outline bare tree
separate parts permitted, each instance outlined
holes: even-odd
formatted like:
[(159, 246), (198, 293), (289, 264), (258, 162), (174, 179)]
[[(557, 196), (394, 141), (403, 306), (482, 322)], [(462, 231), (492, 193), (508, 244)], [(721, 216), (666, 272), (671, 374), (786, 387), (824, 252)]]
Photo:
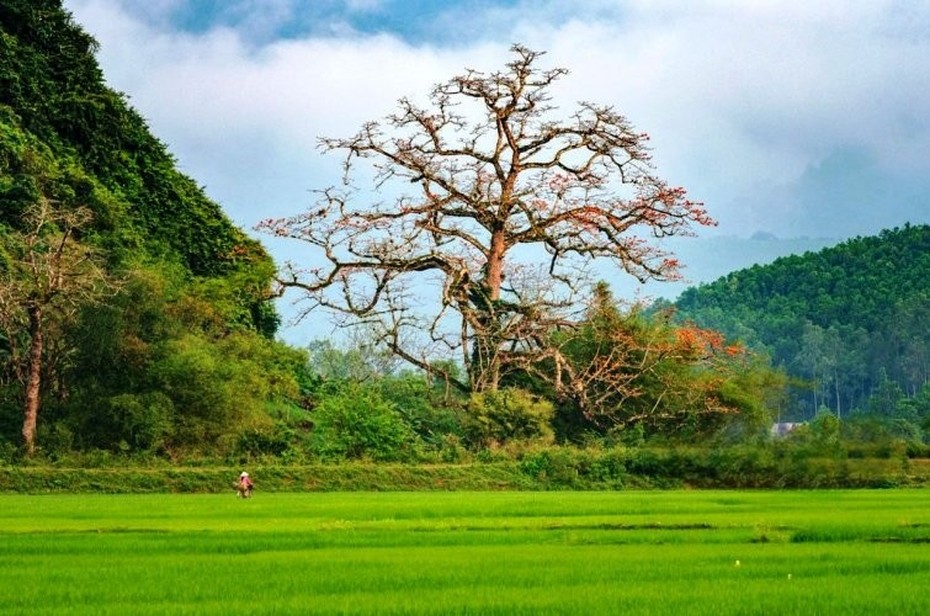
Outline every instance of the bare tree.
[[(502, 376), (544, 359), (559, 361), (558, 350), (548, 343), (552, 329), (569, 325), (581, 297), (589, 290), (588, 269), (595, 260), (608, 260), (639, 280), (677, 278), (677, 262), (649, 240), (688, 233), (693, 224), (713, 224), (701, 204), (687, 200), (683, 188), (672, 187), (655, 175), (646, 144), (648, 139), (611, 107), (582, 102), (566, 122), (554, 120), (549, 90), (567, 70), (536, 68), (542, 54), (517, 45), (505, 71), (487, 74), (472, 70), (432, 89), (428, 108), (400, 99), (399, 111), (380, 122), (367, 122), (353, 138), (321, 138), (322, 150), (345, 152), (343, 185), (322, 190), (315, 208), (291, 218), (263, 221), (258, 227), (276, 236), (300, 239), (318, 249), (324, 266), (305, 270), (289, 264), (281, 274), (281, 287), (302, 289), (308, 302), (304, 313), (323, 307), (378, 327), (380, 341), (402, 358), (434, 374), (451, 378), (435, 358), (450, 350), (460, 354), (468, 379), (458, 385), (476, 391), (496, 388)], [(357, 202), (359, 174), (356, 161), (370, 161), (374, 194), (397, 195), (393, 199)]]
[(101, 292), (112, 284), (97, 261), (97, 254), (90, 246), (79, 241), (81, 231), (86, 229), (92, 217), (90, 210), (82, 207), (73, 209), (57, 208), (44, 198), (26, 212), (24, 219), (24, 231), (5, 235), (4, 260), (0, 267), (0, 329), (6, 346), (7, 362), (13, 375), (24, 387), (23, 442), (28, 455), (35, 453), (37, 420), (40, 407), (48, 332), (51, 323), (63, 323), (73, 318), (78, 308), (99, 297)]

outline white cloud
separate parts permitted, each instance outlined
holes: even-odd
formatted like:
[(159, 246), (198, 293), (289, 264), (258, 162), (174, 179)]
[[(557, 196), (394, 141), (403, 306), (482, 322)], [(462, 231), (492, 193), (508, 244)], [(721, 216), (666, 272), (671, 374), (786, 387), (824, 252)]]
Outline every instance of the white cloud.
[[(580, 99), (615, 105), (639, 129), (651, 134), (658, 171), (705, 203), (721, 224), (721, 232), (747, 235), (758, 229), (823, 235), (800, 209), (811, 172), (849, 148), (867, 153), (868, 172), (899, 181), (930, 174), (930, 3), (895, 0), (742, 1), (738, 0), (591, 0), (583, 4), (534, 0), (469, 14), (458, 11), (436, 21), (445, 28), (428, 42), (415, 45), (393, 35), (363, 36), (352, 28), (350, 11), (377, 11), (379, 0), (346, 0), (350, 12), (313, 29), (331, 34), (257, 43), (249, 28), (270, 28), (291, 17), (295, 5), (287, 0), (267, 4), (248, 0), (234, 4), (241, 12), (270, 6), (265, 25), (243, 22), (240, 30), (218, 27), (196, 34), (170, 30), (168, 20), (178, 0), (159, 0), (143, 12), (127, 13), (113, 0), (66, 0), (77, 19), (102, 43), (101, 62), (110, 84), (126, 93), (191, 174), (246, 228), (264, 216), (296, 212), (310, 200), (307, 191), (336, 181), (338, 161), (318, 156), (316, 137), (351, 135), (364, 122), (391, 113), (399, 96), (423, 97), (432, 85), (468, 69), (497, 70), (508, 58), (507, 49), (515, 40), (548, 52), (544, 63), (572, 69), (554, 93), (568, 108)], [(862, 218), (882, 226), (874, 212)], [(930, 209), (916, 204), (913, 216)], [(843, 220), (833, 230), (844, 233)]]
[(791, 182), (841, 146), (863, 146), (875, 152), (878, 164), (893, 169), (904, 167), (927, 172), (930, 161), (924, 154), (930, 142), (930, 124), (921, 112), (930, 102), (930, 41), (925, 30), (922, 38), (895, 38), (887, 34), (897, 17), (886, 2), (827, 3), (652, 2), (629, 2), (614, 23), (573, 20), (554, 28), (524, 21), (521, 30), (553, 51), (559, 62), (572, 67), (578, 87), (598, 100), (616, 101), (634, 123), (653, 135), (657, 158), (676, 180), (684, 183), (706, 201), (721, 221), (744, 233), (750, 224), (736, 198), (764, 186), (772, 187)]
[[(108, 76), (130, 94), (160, 133), (184, 155), (186, 137), (204, 143), (218, 135), (228, 142), (240, 134), (252, 139), (260, 132), (286, 150), (311, 144), (319, 134), (343, 134), (389, 111), (398, 96), (423, 92), (431, 85), (461, 71), (464, 66), (492, 68), (511, 37), (550, 51), (549, 60), (574, 71), (566, 85), (575, 97), (616, 104), (636, 126), (654, 135), (657, 159), (678, 174), (714, 181), (743, 188), (764, 180), (782, 183), (800, 175), (807, 166), (828, 155), (836, 144), (867, 144), (881, 151), (884, 160), (894, 165), (910, 163), (927, 148), (925, 111), (930, 93), (927, 40), (896, 40), (883, 33), (897, 17), (885, 2), (830, 2), (802, 3), (771, 0), (750, 4), (728, 0), (682, 3), (650, 0), (594, 3), (590, 10), (556, 24), (544, 20), (548, 9), (565, 13), (564, 4), (533, 3), (535, 12), (519, 6), (497, 45), (455, 47), (445, 51), (437, 47), (414, 47), (387, 36), (291, 40), (253, 49), (236, 31), (216, 29), (197, 36), (151, 29), (118, 12), (118, 5), (97, 0), (73, 0), (83, 20), (104, 42), (103, 57)], [(289, 2), (275, 2), (278, 13), (291, 11)], [(236, 10), (255, 9), (254, 2), (239, 2)], [(599, 22), (585, 21), (587, 13), (603, 16)]]

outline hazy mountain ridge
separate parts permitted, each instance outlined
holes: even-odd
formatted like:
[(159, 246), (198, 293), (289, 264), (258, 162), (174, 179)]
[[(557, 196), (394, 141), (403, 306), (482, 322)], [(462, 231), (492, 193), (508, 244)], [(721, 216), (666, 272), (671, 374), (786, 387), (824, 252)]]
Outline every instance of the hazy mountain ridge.
[(759, 232), (748, 238), (731, 235), (669, 238), (661, 245), (662, 249), (671, 252), (682, 264), (682, 280), (671, 282), (650, 282), (640, 285), (623, 278), (609, 281), (624, 296), (635, 294), (650, 299), (674, 300), (689, 288), (710, 283), (733, 272), (757, 265), (764, 265), (786, 256), (801, 255), (835, 245), (841, 241), (835, 238), (817, 237), (781, 238), (769, 233)]

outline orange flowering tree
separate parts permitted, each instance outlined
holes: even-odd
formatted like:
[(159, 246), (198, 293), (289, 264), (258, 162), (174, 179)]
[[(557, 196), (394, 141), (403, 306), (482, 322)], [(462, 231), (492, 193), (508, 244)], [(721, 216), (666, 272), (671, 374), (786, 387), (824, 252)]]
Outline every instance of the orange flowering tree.
[[(343, 183), (320, 191), (314, 208), (290, 218), (263, 221), (258, 227), (272, 235), (297, 239), (314, 247), (318, 255), (310, 268), (287, 264), (279, 276), (282, 287), (300, 289), (305, 295), (304, 314), (322, 307), (352, 318), (348, 322), (365, 324), (372, 337), (409, 362), (468, 391), (496, 390), (504, 376), (544, 360), (561, 362), (558, 348), (548, 343), (552, 329), (570, 326), (580, 302), (591, 290), (588, 272), (595, 261), (606, 261), (640, 280), (676, 278), (678, 262), (646, 239), (688, 234), (693, 226), (714, 224), (701, 204), (687, 200), (684, 189), (669, 185), (655, 174), (645, 136), (611, 107), (584, 102), (565, 120), (556, 119), (549, 89), (567, 70), (538, 68), (541, 53), (516, 45), (505, 70), (488, 74), (472, 70), (434, 88), (425, 107), (403, 98), (395, 114), (364, 125), (354, 137), (321, 139), (322, 150), (345, 154)], [(463, 378), (457, 378), (445, 360), (457, 358), (465, 368)]]
[(567, 422), (604, 432), (640, 425), (649, 433), (691, 435), (730, 425), (757, 428), (768, 423), (774, 396), (784, 389), (784, 380), (761, 359), (752, 355), (741, 345), (727, 343), (722, 334), (690, 324), (674, 325), (669, 314), (647, 315), (638, 306), (622, 311), (604, 283), (597, 286), (585, 317), (574, 328), (553, 333), (551, 344), (558, 347), (563, 361), (540, 364), (533, 368), (534, 383), (556, 383), (555, 393), (562, 392), (562, 410), (577, 417), (563, 417)]

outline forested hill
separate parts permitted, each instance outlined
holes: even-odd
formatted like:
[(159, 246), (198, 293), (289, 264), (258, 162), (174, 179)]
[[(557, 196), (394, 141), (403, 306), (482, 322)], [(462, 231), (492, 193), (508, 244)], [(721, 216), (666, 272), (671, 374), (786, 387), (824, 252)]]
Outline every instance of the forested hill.
[(0, 7), (0, 164), (4, 176), (0, 191), (0, 221), (16, 227), (25, 208), (41, 194), (66, 206), (78, 202), (94, 211), (94, 226), (110, 248), (130, 253), (140, 248), (153, 255), (179, 259), (196, 276), (229, 273), (245, 256), (257, 260), (266, 259), (261, 248), (230, 223), (219, 206), (206, 197), (193, 180), (178, 172), (164, 145), (150, 134), (145, 122), (126, 102), (123, 96), (107, 87), (94, 55), (98, 44), (76, 24), (57, 0), (3, 0)]
[(174, 159), (121, 94), (108, 87), (94, 55), (98, 44), (76, 24), (59, 0), (0, 0), (0, 452), (23, 443), (48, 451), (95, 447), (128, 451), (171, 451), (234, 446), (243, 435), (274, 431), (269, 405), (286, 403), (299, 395), (295, 376), (306, 362), (302, 355), (272, 340), (278, 321), (269, 294), (275, 266), (261, 245), (235, 226), (194, 181), (177, 170)]
[(930, 379), (930, 230), (930, 225), (908, 225), (868, 237), (856, 238), (819, 252), (782, 258), (770, 264), (734, 272), (714, 282), (686, 290), (676, 302), (678, 317), (720, 330), (770, 354), (775, 364), (784, 367), (790, 374), (812, 381), (815, 389), (797, 402), (805, 414), (824, 406), (842, 413), (860, 409), (879, 384), (889, 379), (909, 395), (918, 391)]

